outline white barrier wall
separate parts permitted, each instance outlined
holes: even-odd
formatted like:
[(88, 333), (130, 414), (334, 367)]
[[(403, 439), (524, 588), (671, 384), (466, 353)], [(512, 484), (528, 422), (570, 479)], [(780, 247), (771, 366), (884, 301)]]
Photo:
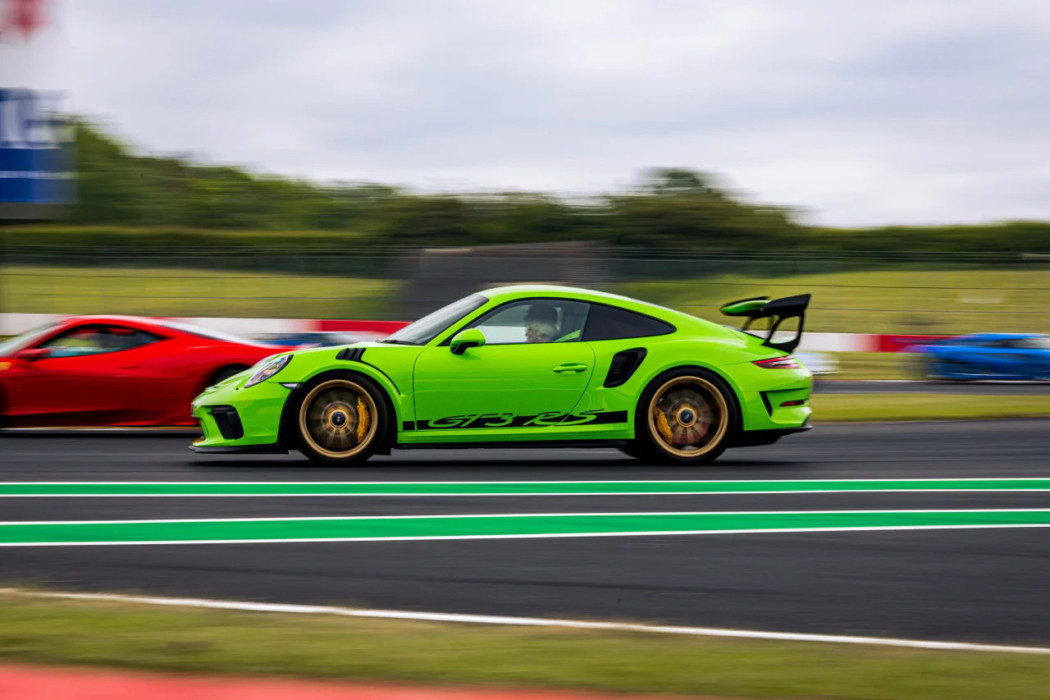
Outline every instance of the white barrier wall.
[(815, 332), (803, 334), (799, 349), (803, 351), (834, 352), (873, 352), (878, 351), (878, 336), (874, 334), (841, 333)]
[[(368, 337), (383, 337), (393, 330), (391, 322), (353, 321), (333, 321), (313, 319), (244, 318), (215, 317), (189, 317), (173, 319), (207, 328), (249, 337), (277, 333), (289, 333), (324, 330), (340, 330)], [(877, 334), (805, 332), (799, 350), (815, 352), (875, 352), (880, 350), (882, 336)], [(17, 313), (0, 313), (0, 336), (15, 335), (59, 319), (60, 315)]]

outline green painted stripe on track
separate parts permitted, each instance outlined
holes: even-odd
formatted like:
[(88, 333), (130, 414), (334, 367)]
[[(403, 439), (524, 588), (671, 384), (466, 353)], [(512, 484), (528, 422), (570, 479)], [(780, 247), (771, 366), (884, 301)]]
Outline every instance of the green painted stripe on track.
[(548, 514), (454, 516), (210, 520), (46, 522), (0, 523), (0, 545), (90, 544), (107, 543), (136, 544), (186, 542), (348, 540), (363, 539), (497, 537), (548, 537), (593, 535), (684, 533), (730, 533), (736, 531), (778, 531), (878, 528), (1015, 527), (1050, 526), (1050, 509), (996, 510), (746, 512)]
[(932, 479), (868, 480), (746, 480), (724, 481), (640, 481), (418, 482), (247, 482), (241, 483), (219, 482), (0, 482), (0, 497), (78, 496), (91, 497), (126, 496), (325, 496), (564, 495), (722, 494), (757, 493), (909, 491), (1050, 491), (1050, 478), (989, 479), (971, 478), (938, 478)]

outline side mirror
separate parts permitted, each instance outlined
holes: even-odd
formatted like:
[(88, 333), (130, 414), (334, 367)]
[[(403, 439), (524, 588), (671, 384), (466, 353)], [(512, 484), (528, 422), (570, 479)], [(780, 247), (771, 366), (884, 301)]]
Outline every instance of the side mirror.
[(50, 357), (51, 353), (50, 348), (31, 348), (27, 349), (23, 349), (16, 354), (14, 358), (27, 361), (34, 361)]
[(462, 355), (468, 348), (475, 347), (480, 347), (486, 344), (486, 339), (482, 331), (476, 328), (472, 328), (461, 331), (453, 336), (450, 342), (450, 349), (453, 354), (458, 355)]

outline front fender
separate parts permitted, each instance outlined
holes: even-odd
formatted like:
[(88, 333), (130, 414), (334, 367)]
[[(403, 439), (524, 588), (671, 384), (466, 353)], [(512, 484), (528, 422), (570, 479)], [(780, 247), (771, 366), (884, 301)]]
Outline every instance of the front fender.
[(411, 408), (413, 404), (411, 397), (400, 392), (391, 378), (377, 368), (361, 362), (347, 361), (335, 366), (328, 366), (316, 369), (297, 382), (286, 404), (281, 419), (281, 444), (288, 442), (285, 430), (289, 420), (289, 411), (298, 404), (304, 388), (322, 376), (352, 373), (366, 377), (376, 384), (385, 395), (387, 407), (391, 412), (390, 423), (392, 429), (390, 437), (395, 441), (398, 428), (403, 421), (414, 420)]

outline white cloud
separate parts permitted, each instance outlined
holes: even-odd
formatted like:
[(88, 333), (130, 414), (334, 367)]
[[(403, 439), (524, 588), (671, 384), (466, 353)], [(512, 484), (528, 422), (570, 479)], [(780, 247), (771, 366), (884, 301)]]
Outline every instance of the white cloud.
[(78, 111), (103, 117), (134, 142), (165, 152), (195, 153), (215, 161), (245, 163), (258, 170), (326, 179), (378, 180), (438, 189), (537, 189), (579, 193), (621, 187), (642, 168), (671, 164), (713, 172), (757, 200), (802, 207), (810, 220), (833, 224), (909, 223), (1050, 217), (1046, 155), (1050, 141), (1050, 7), (1044, 2), (861, 2), (752, 0), (732, 2), (430, 2), (299, 0), (295, 3), (185, 0), (130, 3), (113, 0), (66, 0), (62, 14), (69, 38), (71, 102)]

